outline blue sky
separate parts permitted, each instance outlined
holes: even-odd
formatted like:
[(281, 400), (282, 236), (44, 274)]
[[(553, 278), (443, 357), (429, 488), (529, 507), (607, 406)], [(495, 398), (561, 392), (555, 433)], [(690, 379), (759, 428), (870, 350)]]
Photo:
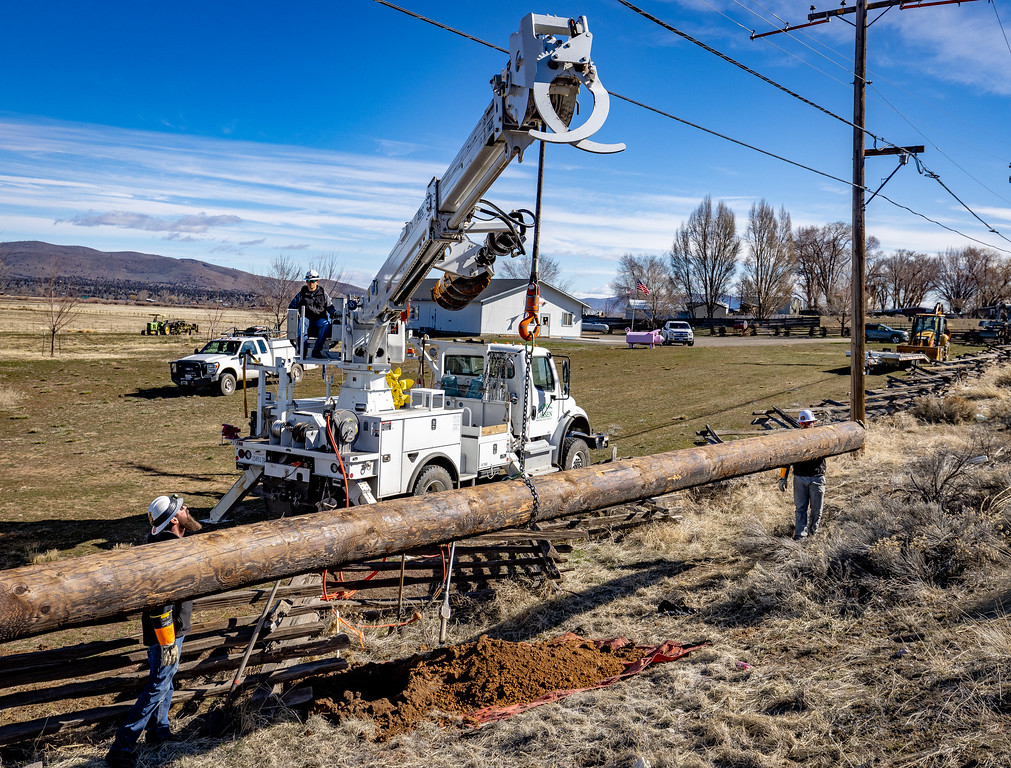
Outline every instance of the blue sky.
[[(0, 241), (28, 240), (162, 254), (262, 272), (278, 252), (302, 259), (336, 253), (351, 282), (367, 283), (420, 203), (430, 178), (441, 176), (491, 99), (489, 81), (506, 63), (502, 54), (368, 0), (317, 2), (28, 2), (17, 0), (0, 8), (5, 47), (0, 78)], [(851, 194), (848, 185), (763, 155), (613, 98), (611, 114), (596, 140), (628, 144), (624, 153), (602, 157), (555, 145), (547, 153), (541, 252), (558, 260), (578, 296), (604, 296), (622, 254), (664, 253), (677, 229), (706, 194), (731, 206), (743, 233), (749, 207), (761, 198), (790, 212), (795, 226), (850, 220)], [(882, 190), (891, 200), (995, 248), (1011, 251), (1011, 45), (1011, 1), (980, 2), (887, 12), (869, 30), (867, 129), (895, 145), (927, 145), (922, 164), (998, 233), (991, 232), (936, 181), (908, 164)], [(401, 0), (404, 7), (503, 47), (527, 12), (589, 17), (594, 59), (607, 89), (838, 178), (851, 178), (852, 128), (640, 17), (613, 0), (487, 3)], [(845, 119), (852, 116), (853, 27), (840, 21), (752, 41), (749, 33), (805, 21), (810, 2), (730, 0), (639, 0), (638, 6)], [(902, 247), (932, 253), (974, 242), (877, 197), (867, 208), (867, 230), (889, 251)], [(511, 165), (487, 197), (504, 208), (534, 207), (536, 152)], [(866, 184), (873, 190), (898, 166), (894, 157), (868, 158)]]

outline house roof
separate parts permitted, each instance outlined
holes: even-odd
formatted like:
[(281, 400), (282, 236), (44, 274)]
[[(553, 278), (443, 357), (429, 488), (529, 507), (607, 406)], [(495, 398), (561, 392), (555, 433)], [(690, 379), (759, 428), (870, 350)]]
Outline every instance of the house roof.
[[(488, 287), (481, 295), (478, 300), (482, 303), (489, 302), (518, 291), (525, 291), (529, 280), (523, 279), (493, 278)], [(423, 281), (415, 293), (415, 300), (430, 300), (431, 292), (438, 280), (430, 278)], [(542, 293), (547, 288), (569, 299), (583, 307), (588, 307), (589, 305), (568, 293), (545, 282), (541, 282), (540, 286)]]

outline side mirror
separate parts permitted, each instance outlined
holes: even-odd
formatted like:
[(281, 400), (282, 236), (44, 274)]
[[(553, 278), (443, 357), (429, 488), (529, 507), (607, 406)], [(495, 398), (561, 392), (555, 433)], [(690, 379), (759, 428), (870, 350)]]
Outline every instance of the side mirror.
[(567, 357), (559, 357), (555, 359), (559, 364), (560, 373), (561, 397), (567, 399), (570, 395), (570, 359)]

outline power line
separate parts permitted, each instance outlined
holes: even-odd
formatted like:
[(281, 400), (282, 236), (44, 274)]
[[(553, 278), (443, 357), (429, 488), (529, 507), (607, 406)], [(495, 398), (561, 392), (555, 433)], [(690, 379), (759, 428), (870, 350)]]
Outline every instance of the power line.
[[(778, 45), (770, 40), (766, 41), (782, 52), (823, 75), (838, 82), (847, 88), (851, 85), (822, 70), (812, 64), (799, 56), (783, 47)], [(753, 32), (743, 24), (714, 6), (705, 0), (698, 0), (704, 5), (725, 18), (747, 32)], [(732, 0), (737, 4), (766, 23), (768, 21), (753, 10), (744, 5), (738, 0)], [(815, 53), (822, 56), (831, 63), (843, 69), (846, 69), (842, 65), (838, 64), (809, 46), (798, 40), (803, 45), (809, 48)]]
[(997, 19), (998, 25), (999, 25), (1009, 52), (1011, 52), (1011, 42), (1009, 42), (1008, 37), (998, 13), (996, 5), (996, 0), (989, 0), (993, 6), (995, 15)]
[(944, 151), (931, 139), (913, 122), (897, 108), (889, 102), (887, 98), (876, 88), (872, 84), (871, 88), (880, 96), (881, 100), (926, 141), (932, 146), (932, 148), (944, 157), (967, 176), (984, 189), (1005, 202), (1011, 203), (1008, 199), (982, 182)]
[[(611, 91), (611, 96), (716, 137), (810, 172), (838, 182), (849, 187), (855, 186), (852, 182), (768, 151), (679, 117), (660, 109)], [(507, 50), (456, 29), (403, 8), (385, 0), (373, 0), (375, 2), (442, 29), (493, 49), (508, 54)], [(957, 235), (984, 246), (1006, 253), (1011, 254), (1011, 251), (1000, 248), (975, 238), (896, 201), (879, 192), (877, 196), (893, 205)], [(989, 231), (1002, 235), (984, 222)], [(722, 58), (728, 58), (711, 48), (711, 50)], [(850, 125), (854, 125), (842, 118), (838, 118)], [(623, 4), (630, 5), (623, 0), (617, 0)], [(768, 79), (755, 73), (762, 80)], [(865, 187), (861, 188), (866, 192), (871, 191)], [(949, 194), (958, 199), (949, 189)], [(939, 183), (940, 179), (934, 175)], [(709, 47), (699, 43), (708, 49)], [(889, 143), (888, 146), (895, 146)]]
[[(622, 5), (643, 17), (747, 72), (767, 83), (830, 116), (852, 127), (865, 135), (896, 149), (903, 149), (870, 132), (863, 126), (859, 126), (800, 95), (728, 56), (686, 33), (663, 21), (626, 0), (616, 0)], [(904, 156), (916, 159), (917, 167), (923, 169), (928, 177), (937, 181), (951, 196), (992, 233), (1011, 243), (1011, 239), (1006, 237), (980, 217), (971, 209), (940, 180), (940, 176), (926, 168), (918, 158), (903, 150)]]
[[(926, 141), (930, 143), (933, 149), (943, 156), (956, 167), (985, 190), (1005, 202), (1011, 202), (1002, 195), (982, 182), (944, 151), (933, 141), (915, 124), (884, 96), (882, 92), (868, 81), (868, 84), (883, 104), (893, 111), (923, 137)], [(874, 71), (868, 72), (876, 80), (880, 80), (902, 91), (932, 108), (943, 112), (978, 131), (980, 128), (952, 113), (924, 100), (915, 93), (911, 92)], [(842, 68), (843, 65), (839, 64), (823, 54), (815, 50), (797, 37), (789, 26), (788, 22), (774, 12), (764, 6), (757, 0), (752, 1), (786, 26), (783, 32), (796, 41), (810, 50), (817, 55), (821, 56), (831, 63)], [(834, 49), (825, 45), (812, 36), (805, 32), (802, 35), (831, 51), (845, 60), (845, 56)], [(838, 82), (842, 82), (791, 53), (790, 54), (816, 71)], [(699, 1), (718, 12), (726, 18), (747, 31), (746, 27), (707, 3), (706, 0)], [(739, 0), (731, 0), (757, 17), (767, 22), (762, 16), (746, 6)], [(785, 52), (784, 48), (774, 44), (769, 37), (762, 37), (766, 42), (773, 45), (778, 49)], [(991, 153), (985, 153), (997, 159), (1003, 159)], [(973, 149), (981, 150), (971, 145), (966, 145)], [(1003, 25), (1000, 26), (1003, 32)]]
[[(622, 5), (646, 19), (696, 45), (706, 51), (756, 77), (819, 111), (851, 127), (856, 127), (851, 121), (806, 98), (703, 42), (667, 23), (631, 3), (627, 0), (616, 0)], [(886, 141), (866, 131), (867, 135), (881, 141)], [(889, 146), (895, 146), (889, 142)]]

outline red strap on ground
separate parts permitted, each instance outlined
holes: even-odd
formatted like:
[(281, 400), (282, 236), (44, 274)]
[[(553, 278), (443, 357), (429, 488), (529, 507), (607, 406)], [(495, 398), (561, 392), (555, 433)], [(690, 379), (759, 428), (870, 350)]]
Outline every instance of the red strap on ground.
[[(529, 702), (522, 702), (506, 706), (492, 706), (479, 709), (465, 715), (464, 723), (476, 726), (486, 723), (504, 719), (544, 704), (555, 702), (575, 693), (607, 687), (620, 680), (637, 674), (652, 665), (676, 660), (708, 644), (707, 643), (686, 647), (672, 640), (668, 640), (656, 646), (648, 647), (639, 660), (627, 663), (622, 673), (602, 680), (596, 684), (586, 688), (551, 691)], [(629, 643), (625, 638), (613, 638), (604, 640), (591, 640), (599, 648), (621, 648)], [(573, 639), (583, 639), (572, 633), (567, 633), (548, 642), (559, 643)]]

